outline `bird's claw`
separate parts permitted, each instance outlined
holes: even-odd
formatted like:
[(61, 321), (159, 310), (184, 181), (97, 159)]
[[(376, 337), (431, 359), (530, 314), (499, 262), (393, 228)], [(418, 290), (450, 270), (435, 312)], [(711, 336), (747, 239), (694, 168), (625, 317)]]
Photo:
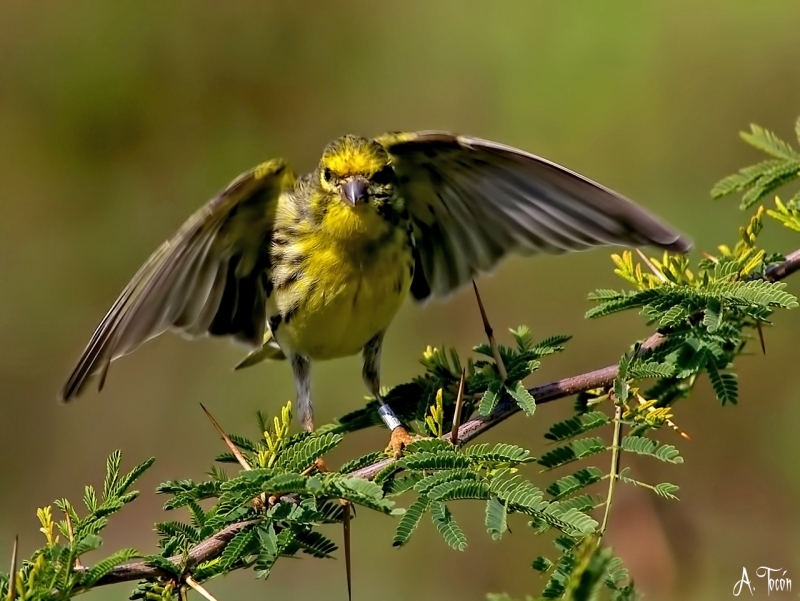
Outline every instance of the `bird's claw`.
[(391, 452), (394, 459), (400, 459), (402, 456), (404, 448), (417, 439), (417, 437), (411, 434), (402, 426), (398, 426), (392, 430), (389, 444), (386, 449), (386, 453)]

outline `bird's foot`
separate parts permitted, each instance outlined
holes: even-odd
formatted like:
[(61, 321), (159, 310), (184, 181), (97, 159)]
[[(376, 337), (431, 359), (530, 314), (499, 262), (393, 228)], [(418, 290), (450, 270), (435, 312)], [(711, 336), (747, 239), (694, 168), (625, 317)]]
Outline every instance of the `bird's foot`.
[(317, 458), (314, 462), (312, 466), (314, 468), (321, 473), (325, 473), (330, 471), (326, 464), (322, 458)]
[(406, 446), (407, 446), (421, 437), (409, 433), (402, 425), (396, 427), (392, 430), (389, 444), (386, 449), (387, 453), (391, 452), (394, 459), (400, 459)]

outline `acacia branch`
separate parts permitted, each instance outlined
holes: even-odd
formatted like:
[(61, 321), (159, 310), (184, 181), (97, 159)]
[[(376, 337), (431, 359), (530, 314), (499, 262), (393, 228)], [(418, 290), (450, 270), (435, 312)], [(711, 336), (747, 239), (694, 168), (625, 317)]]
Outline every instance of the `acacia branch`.
[[(608, 387), (612, 384), (618, 373), (618, 364), (613, 364), (599, 369), (534, 387), (529, 389), (537, 404), (541, 404), (572, 396), (592, 389)], [(182, 566), (188, 570), (201, 563), (219, 556), (233, 537), (242, 530), (258, 523), (257, 518), (228, 525), (219, 532), (191, 548), (187, 554), (168, 558), (178, 567)], [(475, 417), (458, 427), (458, 439), (460, 443), (468, 442), (520, 411), (519, 407), (507, 394), (489, 415)], [(171, 577), (168, 573), (143, 561), (119, 565), (101, 579), (96, 586), (159, 577)], [(785, 260), (766, 269), (766, 280), (779, 281), (800, 270), (800, 248), (786, 256)], [(353, 472), (352, 476), (371, 479), (384, 468), (396, 461), (392, 458), (387, 458)], [(656, 332), (642, 343), (641, 350), (653, 350), (667, 338)], [(451, 440), (450, 432), (442, 439)]]
[[(228, 543), (241, 531), (260, 522), (260, 519), (252, 519), (228, 525), (220, 531), (191, 548), (187, 554), (170, 557), (168, 561), (172, 562), (177, 567), (182, 567), (188, 570), (203, 562), (220, 555)], [(143, 561), (138, 561), (118, 566), (99, 580), (95, 586), (161, 577), (170, 578), (173, 574)], [(88, 571), (87, 567), (75, 571)]]

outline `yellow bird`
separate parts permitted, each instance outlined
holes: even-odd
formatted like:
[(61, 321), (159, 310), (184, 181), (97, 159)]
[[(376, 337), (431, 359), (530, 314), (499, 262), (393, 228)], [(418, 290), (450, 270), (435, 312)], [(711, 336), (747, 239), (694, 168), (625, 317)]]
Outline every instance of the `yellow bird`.
[(641, 207), (605, 187), (545, 159), (499, 143), (441, 132), (389, 133), (374, 139), (346, 135), (327, 145), (316, 170), (297, 178), (283, 159), (270, 160), (239, 176), (184, 224), (175, 235), (160, 246), (129, 283), (99, 325), (61, 392), (64, 402), (83, 392), (92, 376), (98, 376), (101, 390), (110, 363), (170, 328), (190, 336), (227, 336), (256, 349), (244, 363), (287, 356), (293, 369), (297, 393), (297, 412), (304, 429), (313, 430), (310, 362), (364, 353), (363, 375), (398, 448), (409, 435), (380, 396), (379, 362), (384, 333), (409, 292), (418, 301), (449, 294), (495, 266), (507, 253), (563, 253), (600, 245), (653, 246), (684, 253), (692, 246), (687, 239)]

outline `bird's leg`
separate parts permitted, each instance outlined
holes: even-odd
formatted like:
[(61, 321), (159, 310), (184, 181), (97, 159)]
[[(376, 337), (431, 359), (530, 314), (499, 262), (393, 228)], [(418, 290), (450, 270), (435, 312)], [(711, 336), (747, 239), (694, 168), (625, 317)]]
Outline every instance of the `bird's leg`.
[(313, 408), (311, 396), (310, 361), (304, 356), (297, 354), (291, 354), (290, 359), (294, 375), (296, 390), (296, 406), (299, 420), (304, 430), (310, 433), (314, 431), (313, 422)]
[[(309, 433), (313, 433), (313, 409), (310, 391), (310, 361), (302, 355), (290, 354), (289, 358), (293, 369), (296, 389), (296, 406), (299, 419), (304, 430)], [(321, 471), (329, 471), (320, 457), (303, 472), (304, 476), (310, 474), (315, 468)], [(281, 500), (284, 494), (273, 494), (268, 499), (269, 507), (273, 506)]]
[(414, 440), (387, 403), (385, 403), (380, 394), (380, 359), (384, 332), (380, 332), (369, 341), (363, 349), (363, 367), (362, 374), (365, 384), (378, 401), (379, 407), (378, 413), (384, 423), (391, 432), (391, 436), (388, 449), (392, 450), (395, 460), (400, 457), (405, 446)]

